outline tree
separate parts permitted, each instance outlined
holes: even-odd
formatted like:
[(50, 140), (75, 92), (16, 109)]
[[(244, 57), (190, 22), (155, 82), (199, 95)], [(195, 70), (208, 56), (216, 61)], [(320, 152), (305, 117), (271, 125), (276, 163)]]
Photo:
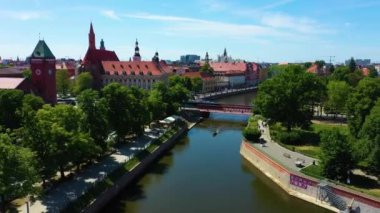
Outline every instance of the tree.
[(261, 133), (258, 128), (253, 128), (248, 126), (244, 128), (242, 133), (245, 139), (246, 139), (252, 142), (257, 142), (259, 139), (261, 135)]
[(161, 119), (165, 116), (166, 108), (167, 104), (165, 103), (163, 99), (163, 94), (162, 96), (161, 92), (156, 89), (153, 89), (149, 91), (149, 94), (147, 99), (148, 109), (150, 113), (150, 119), (151, 121)]
[[(81, 162), (82, 159), (78, 160), (79, 157), (86, 156), (90, 156), (100, 149), (92, 141), (88, 135), (86, 135), (80, 131), (81, 124), (83, 117), (83, 112), (79, 109), (71, 105), (59, 105), (52, 107), (49, 105), (45, 105), (42, 109), (37, 112), (36, 118), (40, 126), (44, 127), (43, 132), (46, 140), (49, 140), (54, 150), (54, 156), (62, 178), (64, 178), (64, 171), (70, 162), (75, 163)], [(78, 145), (75, 143), (81, 143), (79, 142), (86, 143), (86, 149), (77, 150)], [(79, 151), (81, 155), (77, 155)], [(87, 145), (88, 143), (92, 145)]]
[(29, 149), (13, 145), (10, 137), (6, 134), (0, 134), (0, 201), (0, 211), (5, 212), (6, 205), (12, 200), (16, 198), (28, 195), (37, 192), (34, 185), (37, 181), (38, 177), (36, 170), (37, 166), (34, 154)]
[(81, 92), (77, 99), (78, 101), (78, 105), (83, 112), (84, 116), (82, 124), (82, 131), (87, 132), (98, 146), (101, 147), (103, 152), (107, 151), (111, 144), (107, 144), (106, 140), (109, 133), (109, 122), (107, 118), (108, 114), (108, 108), (107, 103), (105, 98), (100, 98), (99, 93), (94, 90), (88, 89)]
[(134, 115), (131, 118), (131, 124), (130, 122), (132, 134), (133, 133), (139, 135), (141, 135), (144, 131), (144, 125), (148, 123), (149, 121), (149, 116), (150, 118), (148, 111), (147, 96), (146, 92), (142, 89), (135, 87), (131, 87), (129, 90), (129, 104), (130, 106), (128, 110), (129, 110), (130, 115)]
[(72, 89), (74, 93), (78, 95), (78, 94), (84, 90), (89, 89), (91, 89), (93, 85), (93, 79), (92, 75), (88, 72), (84, 72), (80, 74), (79, 74), (76, 78), (74, 82), (73, 89)]
[(353, 57), (352, 56), (349, 62), (349, 66), (348, 64), (350, 72), (354, 72), (356, 70), (357, 66), (355, 61)]
[(200, 69), (201, 74), (202, 73), (209, 74), (213, 74), (214, 72), (213, 68), (211, 67), (209, 63), (205, 63)]
[(374, 66), (370, 66), (369, 69), (368, 77), (374, 78), (378, 77), (378, 73)]
[(306, 72), (298, 66), (289, 66), (285, 71), (270, 79), (262, 83), (259, 87), (257, 96), (254, 101), (254, 106), (259, 113), (273, 121), (281, 122), (286, 126), (288, 131), (291, 131), (291, 127), (297, 126), (304, 127), (308, 126), (313, 115), (313, 109), (315, 102), (319, 102), (324, 92), (324, 86), (319, 80), (317, 76)]
[(352, 148), (345, 135), (341, 134), (338, 129), (334, 128), (333, 130), (322, 132), (321, 137), (321, 154), (320, 158), (321, 160), (322, 172), (325, 177), (332, 179), (337, 179), (342, 181), (346, 180), (350, 171), (355, 165), (354, 159), (352, 153)]
[(361, 129), (367, 115), (369, 115), (372, 108), (374, 106), (377, 99), (380, 95), (380, 79), (369, 78), (365, 78), (360, 81), (358, 85), (350, 95), (349, 95), (346, 106), (347, 108), (347, 114), (350, 132), (354, 137), (358, 137), (359, 132)]
[(324, 60), (319, 60), (315, 61), (316, 66), (317, 64), (318, 69), (324, 68), (322, 67), (326, 65), (324, 64), (326, 64)]
[(65, 97), (68, 95), (70, 87), (70, 83), (69, 74), (67, 70), (58, 70), (56, 73), (56, 82), (57, 92), (60, 96)]
[(326, 103), (325, 104), (325, 108), (334, 113), (335, 114), (340, 113), (344, 113), (345, 111), (347, 97), (349, 96), (351, 88), (350, 87), (346, 82), (342, 81), (329, 81), (329, 82), (327, 86), (327, 96), (328, 98)]
[(348, 80), (347, 76), (350, 72), (349, 68), (346, 66), (337, 66), (332, 74), (331, 73), (330, 79), (336, 81), (346, 81), (348, 84)]
[(0, 125), (2, 125), (6, 128), (14, 129), (20, 127), (21, 121), (21, 110), (24, 93), (20, 90), (0, 90)]
[(132, 115), (130, 113), (129, 108), (130, 110), (129, 94), (127, 88), (117, 83), (112, 83), (105, 86), (102, 90), (103, 96), (105, 99), (107, 104), (108, 112), (107, 121), (108, 119), (111, 130), (116, 132), (118, 141), (122, 141), (131, 129), (130, 123)]
[(312, 63), (310, 62), (305, 62), (303, 66), (304, 66), (305, 69), (307, 69), (311, 67), (312, 65)]
[(32, 71), (29, 69), (25, 69), (22, 73), (23, 77), (29, 80), (33, 79), (32, 78)]
[(347, 79), (348, 84), (354, 87), (364, 78), (363, 74), (361, 70), (355, 70), (354, 72), (348, 73), (346, 77)]
[(192, 78), (191, 80), (192, 86), (192, 90), (193, 92), (198, 93), (202, 91), (203, 87), (203, 80), (199, 77), (195, 77), (197, 78)]
[(368, 166), (369, 170), (377, 174), (380, 174), (380, 98), (379, 97), (375, 105), (372, 109), (370, 113), (366, 118), (362, 128), (358, 136), (362, 139), (359, 144), (358, 148), (360, 149), (359, 152), (361, 155), (361, 160), (364, 160)]

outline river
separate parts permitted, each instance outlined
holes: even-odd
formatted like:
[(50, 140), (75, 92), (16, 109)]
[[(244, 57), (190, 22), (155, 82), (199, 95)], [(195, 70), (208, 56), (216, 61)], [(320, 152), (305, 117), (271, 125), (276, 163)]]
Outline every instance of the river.
[[(239, 155), (239, 150), (242, 138), (241, 131), (245, 124), (247, 116), (219, 114), (215, 113), (189, 131), (187, 135), (182, 138), (174, 148), (148, 170), (143, 177), (127, 188), (106, 207), (102, 212), (159, 213), (190, 213), (259, 212), (282, 212), (300, 212), (315, 213), (328, 211), (288, 195), (280, 188)], [(220, 103), (243, 104), (249, 104), (254, 94), (250, 93), (221, 99), (215, 101)], [(219, 134), (213, 136), (214, 129), (219, 129)]]

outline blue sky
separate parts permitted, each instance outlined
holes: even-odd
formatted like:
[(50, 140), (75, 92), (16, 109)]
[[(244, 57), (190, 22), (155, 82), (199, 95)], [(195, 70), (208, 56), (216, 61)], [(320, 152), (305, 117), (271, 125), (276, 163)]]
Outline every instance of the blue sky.
[(356, 58), (369, 58), (373, 61), (380, 61), (380, 0), (191, 0), (187, 1), (161, 0), (56, 0), (0, 0), (0, 55), (4, 58), (24, 58), (31, 53), (40, 36), (45, 40), (56, 57), (71, 57), (77, 59), (84, 56), (88, 46), (89, 23), (93, 22), (98, 47), (101, 38), (103, 38), (107, 49), (115, 50), (121, 60), (127, 60), (133, 55), (134, 41), (138, 38), (143, 59), (149, 60), (157, 50), (163, 59), (177, 60), (183, 54), (200, 54), (203, 58), (207, 50), (213, 59), (226, 48), (232, 57), (253, 61), (281, 62), (286, 61), (292, 62), (313, 61), (317, 59), (329, 60), (329, 56), (335, 56), (335, 62), (341, 62), (352, 56)]

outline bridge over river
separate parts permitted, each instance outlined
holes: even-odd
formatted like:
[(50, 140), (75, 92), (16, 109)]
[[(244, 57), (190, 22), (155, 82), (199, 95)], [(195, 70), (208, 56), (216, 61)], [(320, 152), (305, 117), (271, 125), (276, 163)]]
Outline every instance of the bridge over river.
[[(146, 174), (134, 184), (128, 187), (102, 211), (107, 212), (150, 213), (154, 212), (177, 213), (226, 213), (236, 212), (241, 213), (256, 212), (273, 213), (296, 212), (319, 213), (328, 211), (290, 196), (240, 156), (239, 150), (242, 138), (241, 131), (246, 124), (248, 115), (211, 113), (210, 117), (197, 125), (184, 136), (171, 151), (148, 170)], [(233, 96), (223, 99), (213, 100), (216, 104), (249, 105), (255, 94), (249, 93), (243, 95)], [(217, 128), (219, 130), (217, 135), (213, 134)]]

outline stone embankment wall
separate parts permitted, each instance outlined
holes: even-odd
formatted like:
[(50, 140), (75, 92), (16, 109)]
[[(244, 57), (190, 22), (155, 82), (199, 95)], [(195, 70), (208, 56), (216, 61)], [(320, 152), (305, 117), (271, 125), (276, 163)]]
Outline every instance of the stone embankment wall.
[[(289, 194), (296, 197), (312, 203), (335, 212), (339, 212), (339, 210), (328, 203), (321, 201), (317, 198), (318, 194), (318, 180), (302, 174), (298, 172), (291, 171), (273, 160), (250, 144), (243, 141), (240, 150), (241, 155), (277, 184)], [(342, 187), (329, 185), (334, 193), (349, 203), (354, 197), (355, 207), (359, 206), (362, 212), (380, 212), (380, 201), (375, 200), (356, 194), (353, 192)]]
[(139, 164), (131, 171), (122, 176), (112, 187), (108, 189), (100, 195), (98, 196), (96, 200), (89, 205), (83, 212), (90, 213), (100, 212), (103, 208), (127, 186), (142, 175), (143, 175), (148, 167), (163, 155), (170, 149), (174, 146), (176, 142), (187, 130), (185, 127), (180, 130), (164, 143), (160, 145), (158, 149), (148, 156)]

